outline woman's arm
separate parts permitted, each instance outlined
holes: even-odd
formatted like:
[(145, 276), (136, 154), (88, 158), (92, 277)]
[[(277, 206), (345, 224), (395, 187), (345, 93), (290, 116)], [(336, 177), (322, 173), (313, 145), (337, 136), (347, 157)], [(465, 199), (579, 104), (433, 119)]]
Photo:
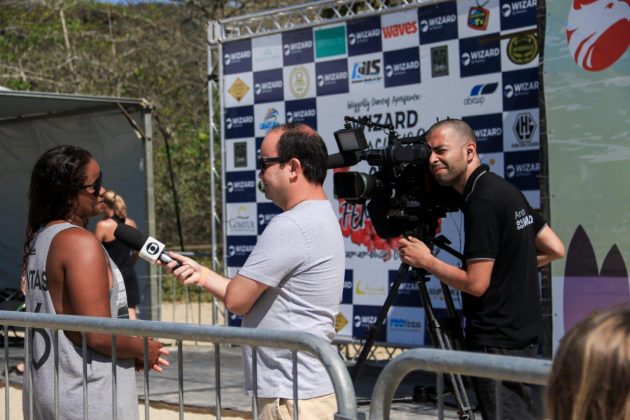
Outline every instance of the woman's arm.
[[(83, 229), (69, 229), (57, 235), (51, 245), (47, 263), (47, 272), (50, 279), (50, 292), (56, 312), (62, 314), (111, 318), (109, 293), (112, 277), (105, 251), (95, 236)], [(143, 340), (137, 337), (116, 336), (117, 357), (143, 360)], [(86, 333), (87, 345), (92, 350), (107, 356), (111, 356), (112, 339), (110, 334)], [(162, 344), (153, 340), (149, 340), (149, 363), (155, 369), (160, 371), (159, 366), (169, 363), (159, 357), (167, 351), (162, 349)], [(81, 346), (81, 334), (69, 331), (65, 333), (76, 346)]]

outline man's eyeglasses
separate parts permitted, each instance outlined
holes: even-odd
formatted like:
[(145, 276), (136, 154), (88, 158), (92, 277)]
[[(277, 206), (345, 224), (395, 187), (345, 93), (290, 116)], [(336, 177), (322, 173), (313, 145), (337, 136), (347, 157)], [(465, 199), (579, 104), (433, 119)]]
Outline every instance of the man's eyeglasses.
[[(85, 188), (86, 190), (87, 188), (89, 193), (95, 196), (99, 196), (102, 185), (102, 171), (96, 181), (92, 184), (86, 185), (80, 185), (81, 189)], [(89, 190), (92, 189), (92, 191)]]
[(276, 163), (278, 163), (282, 164), (287, 162), (289, 160), (285, 160), (279, 157), (272, 157), (266, 158), (260, 157), (259, 160), (259, 164), (261, 171), (265, 171), (270, 166)]

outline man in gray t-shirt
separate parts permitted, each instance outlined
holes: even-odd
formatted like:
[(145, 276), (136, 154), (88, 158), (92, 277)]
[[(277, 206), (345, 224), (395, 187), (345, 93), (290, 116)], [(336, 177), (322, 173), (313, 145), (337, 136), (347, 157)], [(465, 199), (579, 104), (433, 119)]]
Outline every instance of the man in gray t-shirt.
[[(205, 288), (224, 303), (231, 312), (244, 315), (243, 327), (305, 331), (331, 341), (335, 335), (334, 324), (342, 296), (345, 256), (342, 236), (337, 219), (323, 189), (323, 184), (326, 174), (327, 150), (322, 138), (310, 127), (300, 124), (276, 127), (269, 132), (261, 144), (260, 177), (267, 197), (284, 211), (269, 223), (242, 269), (233, 279), (228, 279), (185, 257), (170, 253), (183, 266), (172, 271), (185, 285), (196, 284)], [(257, 358), (257, 390), (261, 419), (271, 419), (278, 415), (293, 416), (293, 389), (292, 356), (289, 350), (259, 348)], [(298, 393), (300, 418), (331, 418), (336, 411), (336, 400), (330, 380), (322, 364), (310, 355), (300, 353), (298, 359)], [(252, 364), (251, 349), (244, 345), (243, 350), (247, 392), (252, 392)]]

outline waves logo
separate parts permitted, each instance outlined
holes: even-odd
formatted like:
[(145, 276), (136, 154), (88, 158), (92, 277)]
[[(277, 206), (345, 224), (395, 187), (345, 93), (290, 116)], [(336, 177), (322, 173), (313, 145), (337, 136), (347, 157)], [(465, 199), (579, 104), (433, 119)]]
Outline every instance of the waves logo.
[(407, 22), (398, 23), (388, 26), (382, 28), (382, 33), (384, 39), (396, 38), (408, 35), (415, 35), (418, 31), (418, 26), (416, 20)]
[(494, 83), (482, 84), (475, 85), (471, 90), (469, 96), (464, 99), (464, 105), (482, 105), (485, 101), (485, 96), (494, 93), (498, 87), (498, 83)]
[(574, 60), (583, 70), (595, 72), (604, 70), (610, 67), (622, 57), (630, 45), (630, 3), (626, 1), (594, 0), (573, 0), (570, 8), (566, 30), (568, 47)]

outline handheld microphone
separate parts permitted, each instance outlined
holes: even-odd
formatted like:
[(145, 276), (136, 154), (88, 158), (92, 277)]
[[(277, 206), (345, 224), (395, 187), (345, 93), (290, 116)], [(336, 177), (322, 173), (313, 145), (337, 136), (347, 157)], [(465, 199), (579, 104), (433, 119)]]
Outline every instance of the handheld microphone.
[[(138, 230), (126, 224), (119, 224), (114, 232), (114, 236), (124, 244), (133, 250), (138, 251), (141, 258), (153, 264), (159, 259), (162, 263), (167, 264), (174, 261), (167, 253), (165, 249), (165, 245), (156, 239), (142, 233)], [(178, 261), (175, 268), (182, 266)]]

